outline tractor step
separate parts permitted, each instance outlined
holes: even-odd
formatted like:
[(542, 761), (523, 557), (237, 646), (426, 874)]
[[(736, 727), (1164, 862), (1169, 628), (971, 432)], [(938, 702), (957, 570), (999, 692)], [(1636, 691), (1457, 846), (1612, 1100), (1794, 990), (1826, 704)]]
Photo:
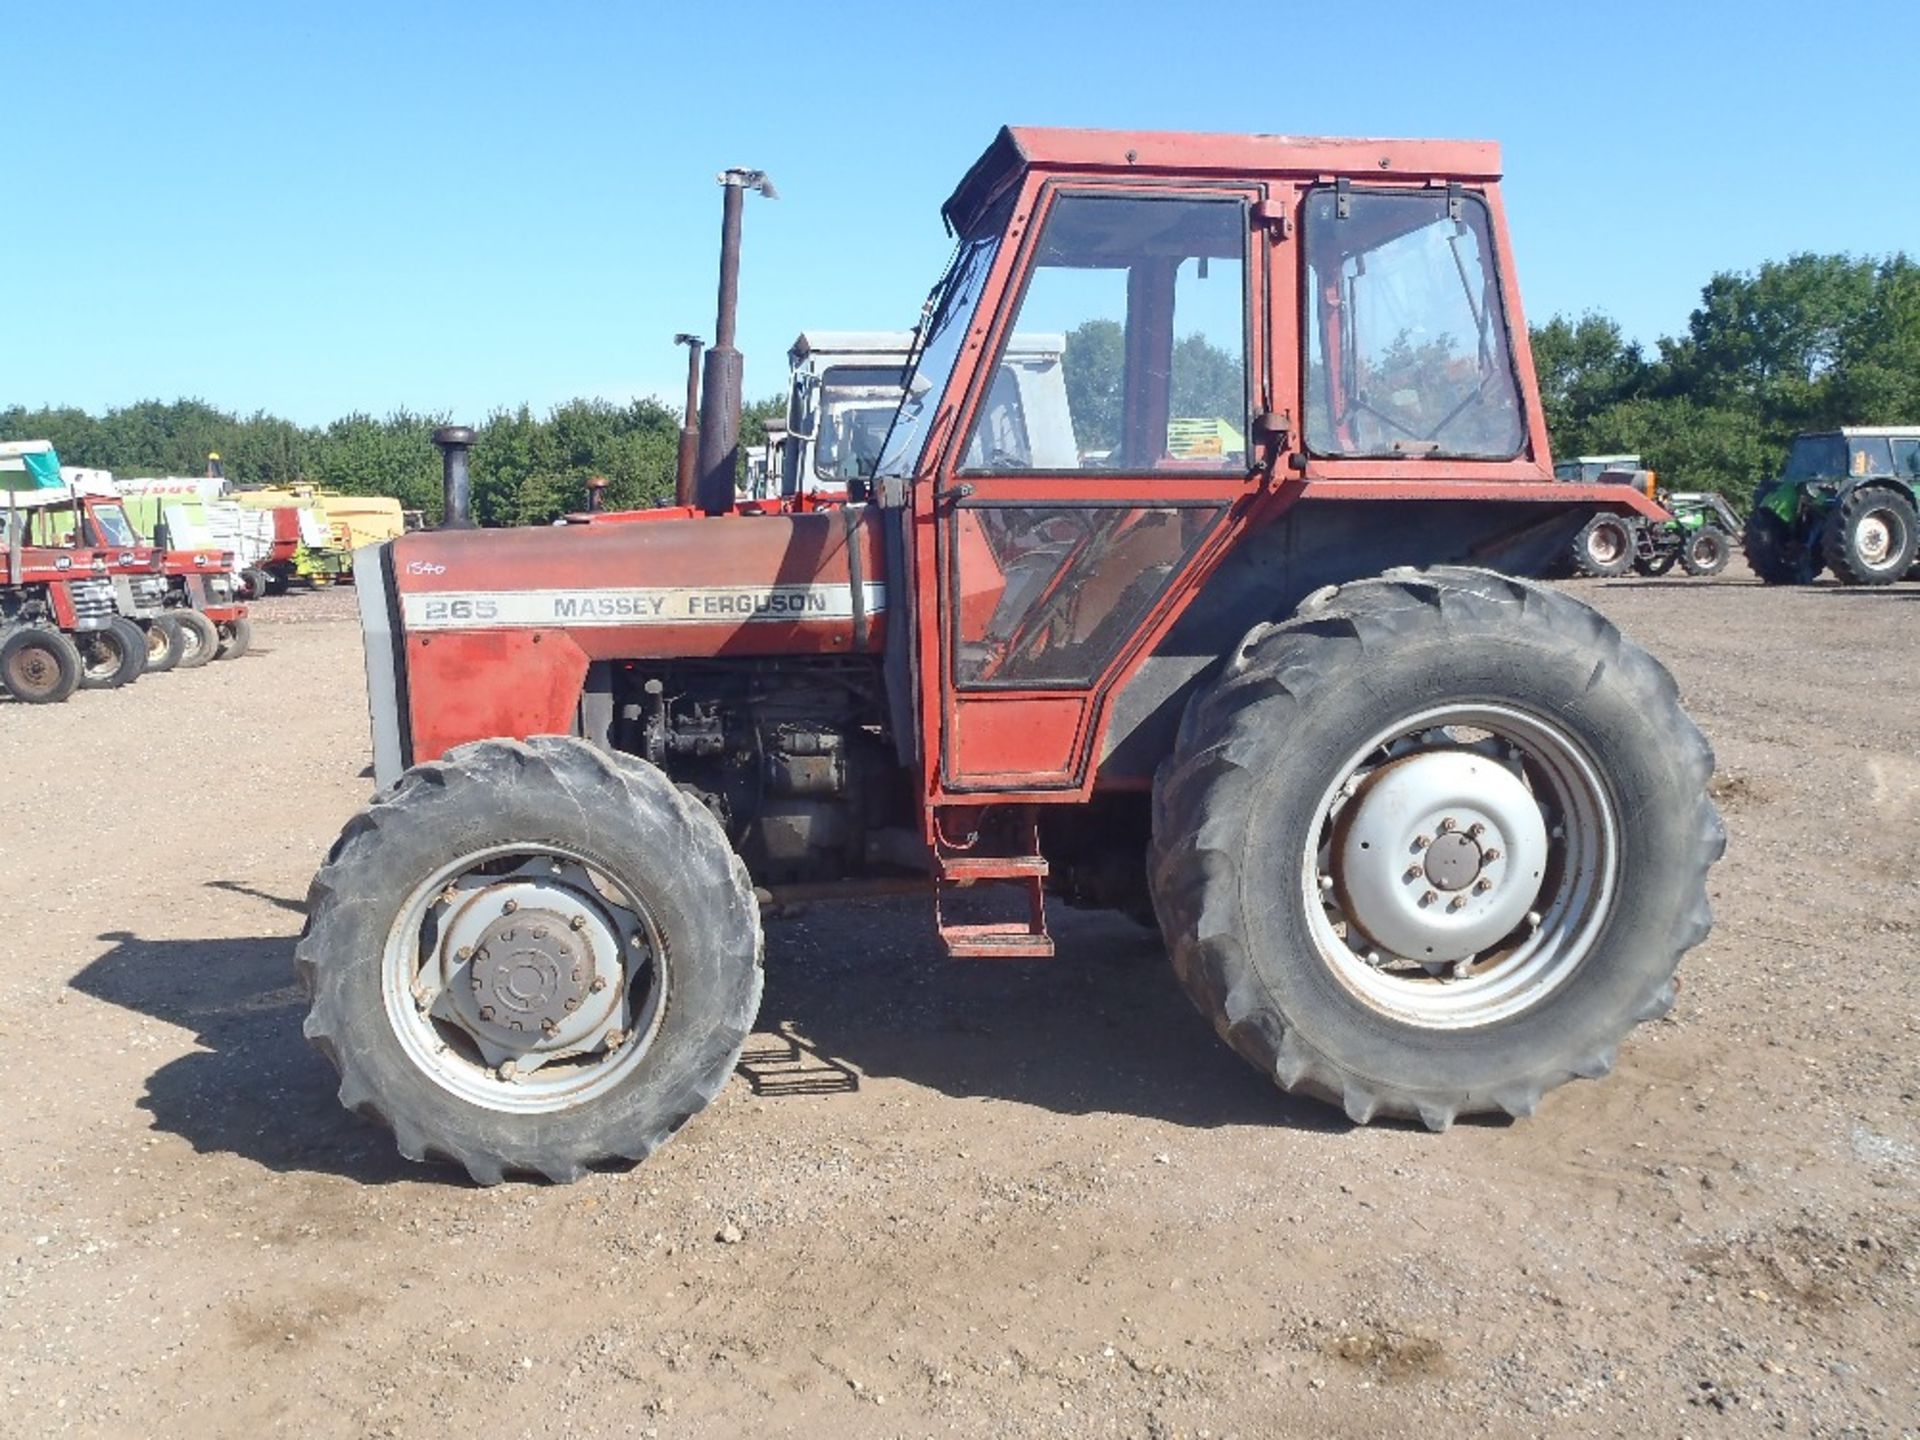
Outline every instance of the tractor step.
[[(1030, 815), (1021, 830), (1027, 853), (986, 855), (970, 853), (936, 855), (936, 923), (948, 955), (953, 958), (1050, 958), (1056, 951), (1048, 930), (1044, 902), (1045, 881), (1049, 872), (1048, 860), (1039, 852), (1037, 829)], [(1024, 901), (1024, 919), (950, 921), (945, 902), (955, 891), (1016, 886)]]

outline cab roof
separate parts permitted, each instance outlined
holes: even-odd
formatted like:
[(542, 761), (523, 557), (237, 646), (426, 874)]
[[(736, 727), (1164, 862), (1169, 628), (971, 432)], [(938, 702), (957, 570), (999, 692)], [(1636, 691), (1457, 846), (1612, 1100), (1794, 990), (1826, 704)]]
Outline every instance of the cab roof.
[(1499, 145), (1488, 141), (1214, 134), (1190, 132), (1123, 131), (1004, 126), (945, 203), (942, 213), (950, 229), (965, 235), (1009, 183), (1026, 169), (1239, 179), (1278, 175), (1382, 178), (1422, 182), (1434, 179), (1486, 182), (1500, 178)]
[(1899, 426), (1844, 426), (1831, 430), (1803, 432), (1795, 438), (1814, 438), (1837, 435), (1847, 438), (1897, 438), (1913, 436), (1920, 436), (1920, 424)]

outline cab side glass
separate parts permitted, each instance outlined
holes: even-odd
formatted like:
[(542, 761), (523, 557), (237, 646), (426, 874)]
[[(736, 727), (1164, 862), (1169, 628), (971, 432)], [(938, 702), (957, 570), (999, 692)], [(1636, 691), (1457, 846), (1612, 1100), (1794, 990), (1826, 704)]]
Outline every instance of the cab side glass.
[(1892, 453), (1894, 473), (1910, 481), (1920, 479), (1920, 438), (1897, 438), (1892, 441)]
[(1526, 432), (1485, 201), (1473, 194), (1459, 196), (1459, 219), (1451, 218), (1446, 193), (1354, 190), (1342, 194), (1327, 186), (1310, 192), (1304, 206), (1306, 266), (1306, 443), (1313, 454), (1332, 457), (1439, 457), (1512, 460), (1524, 449)]
[(1247, 461), (1246, 215), (1241, 202), (1170, 197), (1069, 194), (1058, 199), (1048, 214), (1016, 315), (963, 453), (962, 468), (974, 473), (1005, 474), (1090, 470), (1245, 470)]

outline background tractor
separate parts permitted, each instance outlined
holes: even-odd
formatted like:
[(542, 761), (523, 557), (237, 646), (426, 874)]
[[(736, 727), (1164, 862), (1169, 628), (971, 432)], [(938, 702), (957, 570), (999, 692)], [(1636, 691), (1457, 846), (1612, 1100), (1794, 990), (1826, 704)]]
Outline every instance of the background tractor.
[(1629, 485), (1647, 495), (1664, 513), (1665, 518), (1601, 510), (1576, 534), (1566, 560), (1573, 574), (1595, 577), (1617, 576), (1631, 568), (1645, 576), (1666, 575), (1677, 563), (1691, 576), (1706, 577), (1719, 573), (1728, 564), (1741, 523), (1733, 510), (1717, 492), (1670, 492), (1659, 487), (1656, 472), (1641, 467), (1638, 454), (1585, 456), (1555, 465), (1556, 478), (1575, 482)]
[[(1225, 1041), (1285, 1089), (1331, 1101), (1356, 1123), (1401, 1116), (1442, 1131), (1462, 1114), (1528, 1115), (1554, 1085), (1607, 1073), (1628, 1030), (1669, 1009), (1678, 959), (1709, 930), (1705, 878), (1724, 841), (1707, 789), (1713, 758), (1662, 666), (1584, 604), (1506, 573), (1547, 564), (1596, 511), (1665, 519), (1637, 489), (1555, 481), (1490, 144), (1006, 129), (945, 203), (957, 250), (925, 306), (888, 431), (848, 500), (736, 500), (739, 355), (732, 350), (742, 199), (759, 172), (726, 171), (719, 318), (706, 366), (690, 504), (507, 532), (470, 528), (465, 428), (444, 428), (447, 527), (368, 548), (357, 565), (378, 793), (343, 831), (313, 882), (296, 965), (311, 1002), (304, 1030), (340, 1071), (342, 1102), (392, 1128), (404, 1155), (450, 1159), (483, 1183), (522, 1173), (562, 1180), (646, 1156), (712, 1099), (732, 1071), (760, 1002), (763, 903), (920, 891), (948, 955), (1002, 962), (1051, 955), (1045, 898), (1125, 909), (1160, 927), (1182, 986)], [(1030, 334), (1059, 334), (1064, 426), (1042, 421), (1004, 363)]]
[(116, 688), (137, 678), (145, 668), (147, 648), (140, 630), (117, 614), (107, 558), (97, 552), (29, 543), (38, 489), (0, 487), (0, 544), (4, 544), (4, 572), (0, 574), (0, 690), (25, 703), (55, 703), (67, 699), (76, 688)]
[(1920, 426), (1856, 427), (1797, 436), (1780, 479), (1757, 498), (1742, 539), (1748, 564), (1764, 582), (1774, 584), (1808, 583), (1828, 567), (1841, 582), (1854, 585), (1885, 585), (1909, 576), (1920, 555)]

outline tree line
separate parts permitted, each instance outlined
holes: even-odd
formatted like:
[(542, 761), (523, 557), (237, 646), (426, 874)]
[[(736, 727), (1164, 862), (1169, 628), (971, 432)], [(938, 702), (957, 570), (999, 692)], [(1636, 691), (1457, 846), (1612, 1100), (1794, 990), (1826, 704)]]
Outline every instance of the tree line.
[[(1556, 456), (1637, 451), (1670, 488), (1719, 490), (1740, 507), (1779, 468), (1793, 433), (1847, 424), (1920, 423), (1920, 265), (1901, 253), (1887, 258), (1801, 254), (1748, 271), (1717, 273), (1704, 288), (1683, 335), (1660, 338), (1650, 350), (1624, 338), (1617, 323), (1601, 312), (1555, 317), (1531, 330), (1534, 358)], [(242, 417), (197, 400), (145, 401), (94, 415), (75, 408), (0, 408), (0, 439), (51, 439), (65, 463), (105, 468), (122, 475), (203, 474), (209, 451), (221, 454), (227, 476), (242, 486), (308, 480), (347, 493), (392, 495), (437, 521), (441, 498), (440, 461), (429, 436), (446, 417), (398, 411), (382, 418), (356, 413), (317, 427), (262, 413)], [(585, 506), (589, 479), (604, 476), (609, 507), (645, 507), (672, 497), (680, 416), (665, 402), (575, 399), (537, 416), (527, 407), (496, 411), (481, 424), (471, 460), (476, 518), (486, 524), (537, 524)], [(746, 407), (742, 445), (761, 443), (766, 419), (785, 412), (778, 395)], [(1218, 389), (1214, 368), (1188, 356), (1192, 389)], [(1089, 415), (1104, 415), (1118, 397), (1087, 395)], [(1083, 336), (1090, 349), (1111, 348), (1113, 335)]]

